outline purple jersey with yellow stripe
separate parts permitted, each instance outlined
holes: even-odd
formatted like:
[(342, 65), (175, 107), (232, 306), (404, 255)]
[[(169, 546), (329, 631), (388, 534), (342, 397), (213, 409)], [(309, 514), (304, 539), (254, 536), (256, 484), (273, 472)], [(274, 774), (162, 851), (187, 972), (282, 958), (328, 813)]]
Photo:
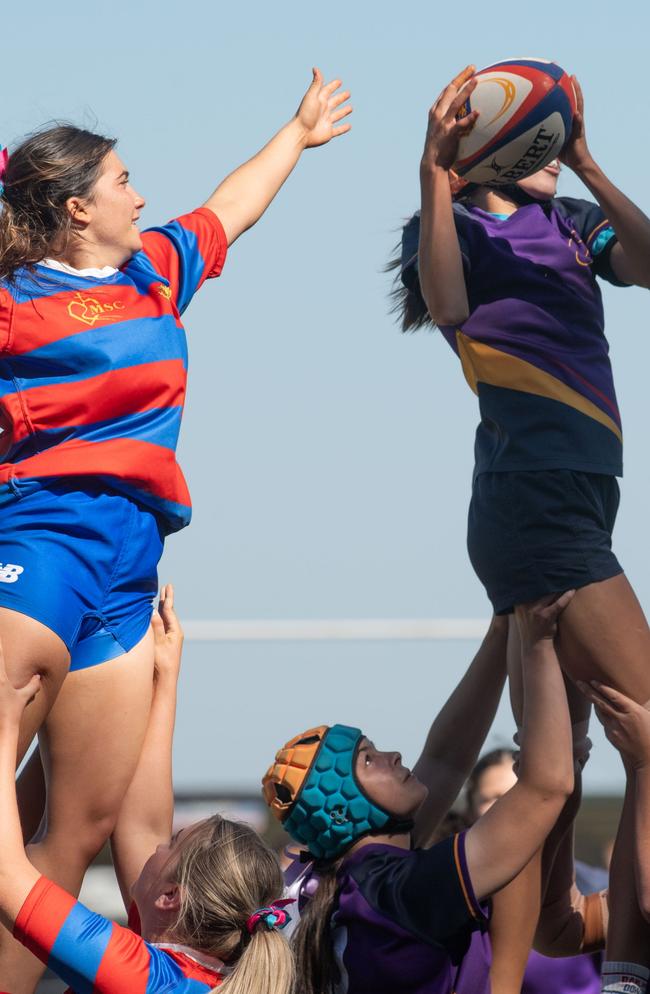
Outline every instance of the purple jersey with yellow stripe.
[(131, 929), (122, 927), (90, 911), (69, 894), (45, 877), (41, 877), (34, 886), (24, 903), (15, 922), (14, 936), (66, 983), (74, 994), (204, 994), (223, 983), (226, 971), (214, 965), (205, 965), (200, 954), (192, 955), (192, 951), (155, 946), (145, 941)]
[[(475, 440), (476, 473), (491, 471), (562, 469), (622, 475), (622, 433), (605, 333), (602, 301), (596, 275), (620, 286), (608, 259), (617, 237), (598, 205), (570, 198), (556, 198), (548, 202), (527, 204), (508, 216), (490, 214), (470, 204), (454, 203), (454, 216), (463, 262), (470, 314), (461, 327), (441, 327), (442, 334), (460, 358), (466, 380), (479, 399), (481, 419)], [(404, 230), (402, 278), (406, 286), (416, 286), (419, 221), (417, 214)]]
[(191, 514), (190, 496), (175, 455), (186, 389), (187, 345), (180, 317), (204, 279), (220, 275), (227, 251), (226, 236), (218, 219), (210, 209), (202, 208), (142, 235), (143, 247), (118, 273), (102, 278), (77, 275), (38, 265), (32, 270), (18, 270), (13, 280), (0, 282), (0, 486), (12, 480), (93, 477), (148, 506), (159, 515), (167, 532), (187, 525)]
[[(338, 899), (331, 919), (332, 941), (341, 972), (335, 994), (377, 994), (392, 991), (402, 994), (452, 994), (473, 932), (487, 926), (487, 919), (474, 894), (465, 859), (464, 833), (443, 841), (429, 849), (408, 850), (385, 844), (368, 844), (345, 858), (338, 873)], [(287, 869), (287, 893), (298, 900), (299, 910), (317, 889), (317, 875), (309, 866), (296, 876), (297, 862)]]

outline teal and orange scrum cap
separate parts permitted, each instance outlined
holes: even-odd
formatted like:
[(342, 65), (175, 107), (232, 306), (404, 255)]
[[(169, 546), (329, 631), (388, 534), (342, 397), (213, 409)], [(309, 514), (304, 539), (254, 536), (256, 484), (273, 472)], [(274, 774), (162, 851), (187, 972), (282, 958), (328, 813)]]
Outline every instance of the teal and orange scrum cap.
[(377, 805), (365, 793), (355, 776), (355, 762), (359, 745), (364, 736), (360, 729), (338, 724), (330, 727), (321, 726), (309, 730), (289, 741), (278, 753), (262, 781), (265, 799), (271, 810), (294, 840), (304, 844), (315, 859), (332, 859), (340, 855), (355, 841), (365, 835), (385, 830), (411, 827), (402, 822), (399, 826), (392, 815)]

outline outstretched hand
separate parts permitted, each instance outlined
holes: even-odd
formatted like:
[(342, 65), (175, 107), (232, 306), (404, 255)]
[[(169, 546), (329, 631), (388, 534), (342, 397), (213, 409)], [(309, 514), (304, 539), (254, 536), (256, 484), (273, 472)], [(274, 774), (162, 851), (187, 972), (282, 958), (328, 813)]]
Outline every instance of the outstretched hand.
[(643, 705), (639, 704), (619, 691), (596, 681), (592, 681), (588, 684), (581, 682), (577, 686), (594, 705), (597, 716), (604, 728), (606, 736), (611, 743), (621, 754), (626, 763), (638, 768), (650, 765), (650, 711)]
[(347, 90), (336, 92), (342, 84), (338, 78), (324, 85), (322, 74), (318, 68), (314, 68), (312, 82), (301, 102), (295, 117), (304, 130), (304, 143), (306, 148), (319, 146), (351, 130), (350, 123), (338, 124), (347, 116), (352, 113), (352, 105), (343, 106), (350, 97), (350, 92)]
[(172, 584), (166, 584), (161, 590), (158, 608), (152, 615), (151, 623), (154, 639), (154, 665), (156, 678), (169, 675), (176, 679), (179, 673), (184, 635), (182, 628), (174, 609), (174, 590)]
[(560, 161), (577, 173), (591, 158), (586, 139), (584, 120), (584, 99), (580, 85), (575, 75), (572, 75), (571, 80), (576, 96), (577, 109), (573, 119), (572, 131), (559, 156)]
[(17, 728), (20, 724), (24, 710), (40, 691), (41, 679), (39, 674), (34, 674), (24, 686), (15, 688), (9, 679), (6, 669), (2, 647), (0, 643), (0, 729), (7, 727)]
[(560, 615), (574, 596), (576, 590), (569, 590), (555, 598), (543, 598), (536, 601), (516, 606), (515, 614), (523, 646), (530, 646), (548, 640), (553, 640), (557, 632), (558, 620)]
[[(479, 116), (477, 110), (457, 120), (457, 115), (478, 83), (474, 77), (475, 66), (469, 65), (451, 81), (449, 85), (444, 89), (430, 109), (422, 163), (429, 166), (450, 170), (458, 157), (458, 149), (461, 138), (470, 132)], [(458, 181), (458, 177), (453, 178)]]

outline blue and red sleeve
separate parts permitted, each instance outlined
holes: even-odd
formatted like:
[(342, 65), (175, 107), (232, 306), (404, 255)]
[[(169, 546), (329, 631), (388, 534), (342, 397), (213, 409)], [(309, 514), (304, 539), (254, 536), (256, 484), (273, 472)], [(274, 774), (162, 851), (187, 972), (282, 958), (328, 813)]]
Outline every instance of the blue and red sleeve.
[(169, 282), (173, 300), (179, 312), (183, 313), (204, 280), (219, 276), (223, 268), (227, 252), (227, 239), (220, 221), (213, 211), (202, 207), (163, 226), (146, 230), (142, 236), (143, 250), (157, 274)]
[(45, 877), (41, 877), (34, 886), (20, 911), (14, 927), (14, 936), (64, 981), (77, 994), (153, 994), (163, 991), (167, 994), (189, 990), (182, 972), (170, 957), (150, 945), (128, 928), (124, 928), (90, 911), (69, 894)]

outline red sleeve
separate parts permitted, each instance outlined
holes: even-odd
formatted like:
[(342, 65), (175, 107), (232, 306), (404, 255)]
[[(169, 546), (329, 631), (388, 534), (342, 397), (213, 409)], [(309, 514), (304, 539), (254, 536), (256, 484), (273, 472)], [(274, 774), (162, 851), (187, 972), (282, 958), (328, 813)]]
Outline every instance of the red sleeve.
[(13, 312), (13, 299), (10, 293), (4, 288), (0, 288), (0, 352), (9, 348), (11, 337), (11, 323)]
[(180, 313), (184, 311), (195, 293), (206, 279), (219, 276), (223, 268), (228, 248), (226, 234), (216, 214), (208, 208), (199, 208), (191, 213), (178, 218), (161, 227), (147, 230), (142, 234), (143, 250), (157, 274), (169, 282), (173, 299)]

